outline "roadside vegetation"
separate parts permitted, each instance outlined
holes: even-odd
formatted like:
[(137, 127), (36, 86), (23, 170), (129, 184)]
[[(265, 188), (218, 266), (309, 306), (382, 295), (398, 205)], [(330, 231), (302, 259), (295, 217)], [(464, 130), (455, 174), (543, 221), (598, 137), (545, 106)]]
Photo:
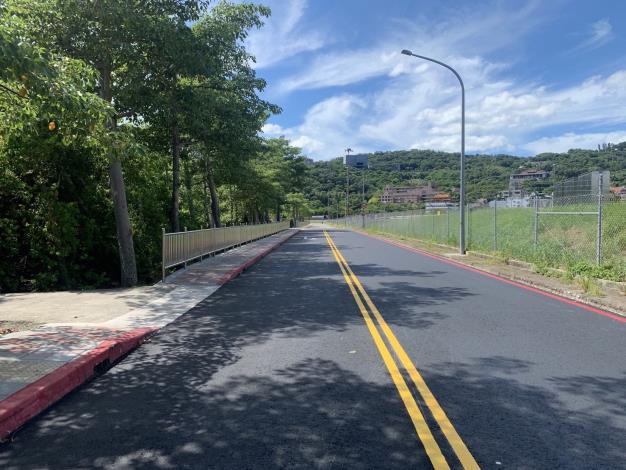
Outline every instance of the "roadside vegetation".
[[(615, 201), (603, 204), (602, 261), (600, 265), (596, 264), (597, 217), (588, 215), (571, 215), (540, 217), (537, 229), (537, 245), (534, 236), (534, 208), (498, 208), (495, 227), (493, 208), (472, 209), (468, 217), (466, 241), (467, 249), (493, 255), (507, 263), (510, 258), (533, 263), (536, 267), (537, 272), (548, 275), (557, 275), (550, 268), (560, 268), (566, 280), (585, 278), (596, 278), (626, 282), (626, 202)], [(371, 214), (366, 217), (366, 230), (448, 245), (454, 247), (458, 245), (459, 222), (458, 209), (452, 209), (449, 213), (443, 210), (425, 214), (417, 211), (375, 215)], [(362, 226), (361, 215), (349, 218), (351, 225), (358, 228)], [(581, 210), (580, 206), (572, 207), (564, 206), (558, 209), (565, 211), (572, 209)]]
[(306, 168), (304, 157), (284, 139), (263, 140), (258, 134), (269, 116), (282, 110), (259, 96), (267, 83), (255, 74), (254, 59), (242, 45), (250, 30), (261, 27), (270, 9), (247, 3), (211, 3), (188, 0), (155, 0), (150, 2), (62, 0), (7, 0), (0, 5), (0, 292), (128, 285), (155, 280), (159, 272), (161, 228), (171, 231), (236, 224), (266, 222), (307, 210), (302, 193)]
[[(613, 186), (626, 186), (626, 142), (614, 145), (608, 145), (597, 150), (574, 149), (564, 153), (545, 153), (532, 157), (521, 157), (506, 155), (470, 155), (467, 159), (467, 198), (471, 203), (480, 199), (491, 199), (499, 192), (508, 188), (510, 175), (526, 168), (541, 169), (551, 171), (551, 177), (545, 180), (528, 182), (526, 189), (530, 192), (543, 192), (550, 189), (553, 184), (594, 170), (607, 170), (611, 172), (611, 178)], [(360, 213), (362, 199), (363, 179), (365, 175), (365, 198), (368, 212), (398, 211), (422, 208), (422, 204), (380, 204), (379, 198), (385, 185), (400, 185), (413, 186), (431, 182), (438, 190), (450, 193), (454, 201), (458, 200), (459, 154), (427, 150), (407, 150), (401, 151), (379, 152), (368, 154), (369, 167), (363, 175), (363, 170), (349, 169), (350, 192), (349, 209), (350, 214)], [(314, 214), (328, 214), (334, 217), (345, 214), (346, 170), (340, 157), (330, 161), (310, 162), (310, 169), (305, 192)]]

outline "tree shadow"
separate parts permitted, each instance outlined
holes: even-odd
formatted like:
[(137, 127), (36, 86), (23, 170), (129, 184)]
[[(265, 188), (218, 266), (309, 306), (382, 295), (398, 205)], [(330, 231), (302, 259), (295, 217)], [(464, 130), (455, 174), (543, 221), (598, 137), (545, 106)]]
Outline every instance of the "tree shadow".
[[(15, 441), (0, 447), (0, 467), (9, 469), (36, 468), (394, 468), (428, 468), (429, 464), (392, 381), (377, 383), (334, 361), (309, 354), (280, 367), (249, 369), (242, 373), (222, 373), (232, 365), (242, 363), (251, 345), (266, 344), (276, 339), (312, 337), (324, 344), (324, 333), (344, 332), (364, 323), (324, 241), (309, 240), (288, 242), (279, 250), (171, 324), (103, 376), (69, 396), (18, 433)], [(471, 361), (442, 362), (421, 370), (426, 381), (482, 467), (499, 468), (621, 468), (625, 460), (623, 413), (616, 412), (613, 421), (606, 416), (623, 404), (623, 379), (604, 377), (559, 377), (529, 385), (519, 378), (534, 368), (531, 362), (500, 356), (488, 356)], [(415, 296), (415, 286), (390, 284), (379, 291), (375, 300), (382, 308), (386, 295)], [(564, 393), (580, 393), (597, 406), (574, 409), (564, 397)], [(399, 307), (394, 314), (394, 322), (415, 322), (413, 310)], [(369, 368), (383, 370), (381, 361), (372, 361)], [(447, 300), (434, 297), (432, 305)]]
[[(532, 371), (533, 363), (494, 355), (465, 362), (447, 362), (435, 364), (422, 373), (436, 397), (444, 397), (440, 401), (447, 414), (483, 468), (504, 468), (527, 469), (550, 468), (585, 469), (612, 469), (625, 468), (626, 454), (623, 438), (626, 428), (624, 416), (624, 378), (586, 377), (562, 377), (543, 380), (523, 378), (519, 375)], [(588, 406), (580, 407), (563, 394), (563, 390), (585, 396), (589, 401)], [(620, 407), (619, 417), (608, 418)], [(551, 384), (557, 384), (556, 391)]]
[(595, 407), (598, 403), (602, 404), (601, 408), (596, 411), (603, 412), (608, 420), (622, 417), (622, 422), (626, 424), (626, 371), (623, 371), (620, 377), (602, 377), (586, 376), (566, 377), (568, 378), (556, 377), (549, 379), (556, 386), (558, 390), (570, 396), (572, 400), (583, 401), (582, 405)]
[(7, 469), (30, 468), (142, 468), (425, 468), (429, 465), (420, 447), (402, 404), (391, 383), (383, 385), (368, 382), (332, 361), (311, 358), (276, 371), (272, 376), (235, 376), (223, 383), (213, 384), (210, 379), (221, 366), (236, 359), (236, 355), (226, 350), (233, 345), (224, 343), (217, 346), (201, 335), (195, 340), (185, 334), (185, 340), (169, 344), (160, 337), (128, 358), (122, 365), (66, 399), (56, 408), (22, 431), (14, 442), (0, 449), (0, 466)]

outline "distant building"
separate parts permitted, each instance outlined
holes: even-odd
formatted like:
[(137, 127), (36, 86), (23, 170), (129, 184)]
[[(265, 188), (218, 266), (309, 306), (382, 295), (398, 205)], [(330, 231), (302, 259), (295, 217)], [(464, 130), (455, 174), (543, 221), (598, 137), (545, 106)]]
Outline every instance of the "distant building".
[(437, 193), (429, 183), (427, 186), (413, 187), (387, 186), (384, 187), (383, 192), (380, 198), (380, 202), (384, 204), (391, 203), (419, 203), (432, 199)]
[[(535, 201), (534, 197), (525, 196), (523, 197), (509, 197), (502, 200), (495, 200), (489, 201), (488, 205), (493, 208), (495, 204), (498, 208), (523, 208), (534, 207)], [(549, 198), (541, 197), (537, 199), (537, 204), (539, 208), (550, 207), (551, 203), (551, 199)]]
[(531, 198), (527, 197), (509, 197), (502, 200), (495, 200), (489, 202), (489, 207), (494, 207), (494, 205), (500, 208), (522, 208), (531, 206)]
[(432, 197), (431, 201), (434, 203), (448, 203), (452, 201), (451, 197), (449, 193), (442, 192), (438, 192)]
[(502, 191), (498, 194), (498, 198), (502, 199), (513, 198), (521, 198), (527, 196), (526, 191), (520, 189), (518, 190), (508, 190)]
[(626, 187), (612, 187), (610, 191), (614, 195), (621, 200), (626, 201)]
[(472, 209), (480, 208), (488, 206), (488, 202), (487, 199), (482, 198), (478, 198), (475, 202), (468, 203), (468, 207)]
[(458, 204), (457, 204), (450, 202), (427, 202), (425, 205), (425, 209), (427, 212), (432, 211), (437, 211), (445, 209), (456, 208), (458, 208)]
[(509, 191), (518, 191), (522, 189), (522, 185), (525, 181), (534, 180), (541, 180), (546, 179), (550, 176), (550, 172), (543, 170), (528, 169), (518, 173), (510, 175), (509, 186)]
[(344, 164), (348, 165), (354, 168), (368, 168), (368, 154), (356, 154), (354, 155), (344, 155)]

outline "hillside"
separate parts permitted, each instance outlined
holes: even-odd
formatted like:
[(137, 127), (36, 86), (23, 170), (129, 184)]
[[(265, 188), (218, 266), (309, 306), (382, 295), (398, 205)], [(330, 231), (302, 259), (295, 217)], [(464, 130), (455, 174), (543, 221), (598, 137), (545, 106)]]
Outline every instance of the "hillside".
[[(626, 141), (600, 150), (586, 150), (576, 149), (563, 153), (546, 153), (531, 157), (522, 157), (506, 155), (467, 155), (467, 192), (468, 202), (481, 198), (491, 198), (498, 192), (507, 188), (510, 174), (525, 168), (536, 168), (552, 171), (550, 180), (529, 189), (546, 190), (556, 181), (561, 181), (586, 172), (597, 170), (611, 170), (612, 185), (626, 185)], [(459, 169), (459, 154), (426, 150), (410, 150), (404, 151), (375, 152), (369, 155), (369, 168), (365, 174), (365, 198), (369, 201), (368, 210), (375, 211), (381, 209), (376, 199), (385, 185), (414, 185), (428, 181), (441, 191), (452, 192), (458, 187)], [(331, 214), (345, 212), (346, 170), (340, 158), (329, 161), (311, 163), (306, 188), (306, 195), (315, 214), (327, 213), (327, 207), (332, 206)], [(361, 206), (363, 171), (350, 169), (350, 205), (352, 212)], [(402, 209), (406, 207), (394, 207), (391, 209)]]

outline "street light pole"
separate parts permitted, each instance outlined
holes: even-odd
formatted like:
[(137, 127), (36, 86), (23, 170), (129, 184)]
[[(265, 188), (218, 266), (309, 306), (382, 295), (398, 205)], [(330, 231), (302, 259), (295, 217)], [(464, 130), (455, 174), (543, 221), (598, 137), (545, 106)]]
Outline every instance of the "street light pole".
[(346, 155), (345, 159), (346, 173), (346, 194), (345, 215), (345, 223), (347, 224), (348, 211), (349, 203), (349, 172), (348, 157), (352, 150), (351, 148), (346, 148), (345, 151)]
[(424, 56), (412, 53), (411, 51), (405, 49), (400, 52), (404, 55), (411, 56), (432, 62), (442, 66), (448, 69), (455, 75), (459, 82), (461, 87), (461, 143), (460, 166), (460, 199), (459, 203), (460, 217), (460, 226), (459, 249), (460, 254), (465, 254), (466, 250), (465, 249), (465, 91), (463, 82), (459, 74), (450, 66), (440, 61)]

